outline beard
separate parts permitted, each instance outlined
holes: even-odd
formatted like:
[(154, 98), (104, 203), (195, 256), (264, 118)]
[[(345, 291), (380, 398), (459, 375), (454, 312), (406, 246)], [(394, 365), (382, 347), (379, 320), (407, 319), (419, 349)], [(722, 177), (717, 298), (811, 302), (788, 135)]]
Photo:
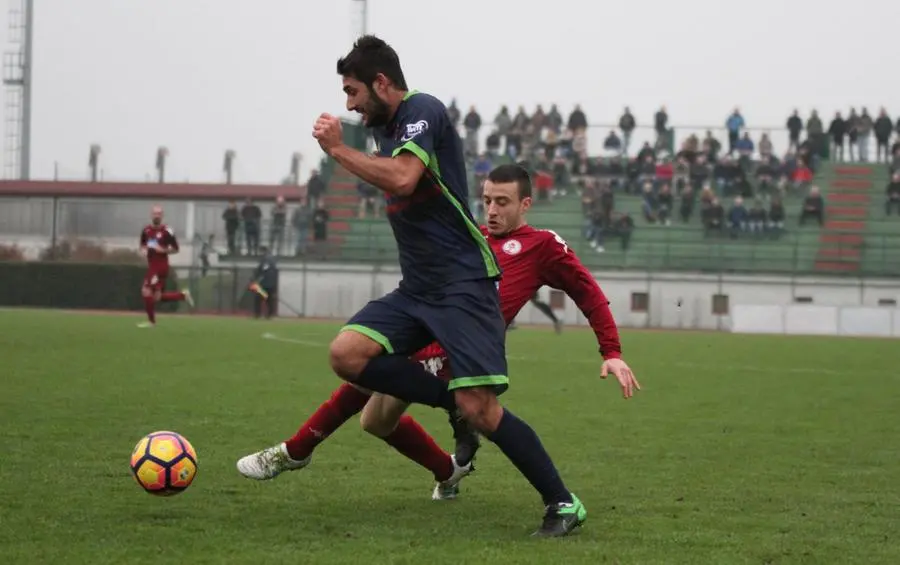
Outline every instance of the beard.
[(378, 96), (370, 86), (369, 89), (369, 100), (364, 110), (365, 118), (365, 125), (370, 128), (381, 127), (387, 125), (391, 118), (391, 113), (390, 108), (387, 103)]
[(159, 218), (153, 218), (152, 220), (152, 224), (156, 226), (160, 225), (161, 223), (161, 219)]

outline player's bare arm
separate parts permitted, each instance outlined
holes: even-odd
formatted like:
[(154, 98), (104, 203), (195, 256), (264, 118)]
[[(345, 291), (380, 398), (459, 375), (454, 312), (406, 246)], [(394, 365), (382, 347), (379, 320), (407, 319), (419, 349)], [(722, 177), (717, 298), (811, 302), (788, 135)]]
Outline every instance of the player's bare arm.
[(405, 196), (412, 194), (425, 170), (425, 165), (420, 159), (411, 153), (403, 152), (394, 157), (378, 157), (361, 152), (342, 143), (340, 120), (324, 113), (316, 123), (313, 134), (324, 151), (350, 172), (368, 183), (392, 195)]

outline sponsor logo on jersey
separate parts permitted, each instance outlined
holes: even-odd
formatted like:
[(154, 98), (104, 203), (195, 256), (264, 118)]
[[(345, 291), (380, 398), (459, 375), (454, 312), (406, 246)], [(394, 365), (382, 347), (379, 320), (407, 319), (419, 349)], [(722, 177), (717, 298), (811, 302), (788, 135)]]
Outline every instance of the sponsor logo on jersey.
[(405, 127), (405, 132), (401, 139), (402, 142), (406, 142), (411, 140), (423, 133), (429, 128), (428, 122), (424, 120), (420, 120), (414, 123), (408, 124)]

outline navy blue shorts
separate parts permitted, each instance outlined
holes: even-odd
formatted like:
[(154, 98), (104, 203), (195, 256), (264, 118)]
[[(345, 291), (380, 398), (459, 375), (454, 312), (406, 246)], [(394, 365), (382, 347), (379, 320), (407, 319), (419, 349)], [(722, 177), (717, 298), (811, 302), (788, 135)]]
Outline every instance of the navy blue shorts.
[(451, 365), (453, 373), (449, 389), (483, 386), (492, 386), (499, 395), (508, 387), (507, 365), (505, 351), (505, 339), (506, 329), (499, 303), (499, 296), (495, 280), (483, 279), (453, 283), (435, 292), (414, 295), (398, 289), (379, 299), (370, 302), (351, 318), (341, 331), (355, 331), (368, 337), (380, 344), (388, 354), (411, 355), (435, 340), (445, 349)]

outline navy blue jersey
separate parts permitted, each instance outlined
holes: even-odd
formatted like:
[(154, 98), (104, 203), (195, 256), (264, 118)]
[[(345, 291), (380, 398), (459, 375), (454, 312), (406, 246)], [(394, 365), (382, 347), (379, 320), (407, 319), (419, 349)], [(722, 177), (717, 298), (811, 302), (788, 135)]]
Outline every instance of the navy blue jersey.
[(498, 278), (500, 271), (496, 258), (469, 210), (467, 178), (461, 140), (450, 122), (445, 105), (433, 96), (412, 91), (407, 94), (390, 123), (374, 132), (379, 156), (395, 157), (403, 151), (411, 153), (424, 162), (425, 170), (414, 192), (408, 196), (387, 195), (387, 214), (397, 242), (402, 276), (400, 288), (412, 292), (426, 292), (457, 281)]

